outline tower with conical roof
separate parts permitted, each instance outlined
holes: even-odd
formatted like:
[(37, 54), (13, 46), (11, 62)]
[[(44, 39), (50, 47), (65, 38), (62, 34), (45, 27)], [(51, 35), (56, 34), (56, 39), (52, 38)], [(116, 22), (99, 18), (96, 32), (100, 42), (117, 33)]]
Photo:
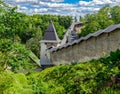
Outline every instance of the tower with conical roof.
[(59, 40), (57, 33), (56, 34), (56, 30), (52, 21), (51, 19), (49, 26), (48, 24), (48, 27), (44, 35), (43, 40), (40, 41), (41, 45), (40, 61), (40, 62), (42, 66), (50, 66), (51, 64), (50, 60), (50, 56), (49, 49), (51, 49), (51, 48), (59, 46), (60, 42), (60, 38)]

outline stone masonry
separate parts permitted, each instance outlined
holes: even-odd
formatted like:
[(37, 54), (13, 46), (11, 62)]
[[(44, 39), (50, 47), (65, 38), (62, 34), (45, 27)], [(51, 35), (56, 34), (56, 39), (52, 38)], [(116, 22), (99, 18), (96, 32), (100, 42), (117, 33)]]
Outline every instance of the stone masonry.
[(92, 34), (90, 34), (85, 37), (83, 37), (71, 43), (66, 44), (50, 50), (50, 60), (54, 65), (58, 65), (62, 63), (68, 64), (72, 63), (76, 63), (88, 61), (94, 59), (99, 59), (101, 57), (107, 56), (109, 55), (111, 51), (115, 51), (120, 48), (120, 24), (116, 24), (118, 25), (112, 25), (107, 28), (103, 30), (100, 30)]

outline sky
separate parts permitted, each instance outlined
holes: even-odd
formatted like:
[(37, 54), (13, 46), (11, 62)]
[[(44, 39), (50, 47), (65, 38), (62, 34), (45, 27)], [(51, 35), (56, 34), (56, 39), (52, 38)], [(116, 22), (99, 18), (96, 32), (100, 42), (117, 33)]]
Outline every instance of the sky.
[(75, 16), (79, 17), (80, 16), (84, 16), (85, 14), (94, 13), (98, 11), (99, 9), (107, 4), (111, 5), (112, 6), (116, 5), (120, 5), (120, 0), (4, 0), (5, 2), (11, 6), (17, 6), (18, 8), (18, 10), (17, 11), (32, 15), (33, 14), (45, 14), (60, 15), (64, 15)]

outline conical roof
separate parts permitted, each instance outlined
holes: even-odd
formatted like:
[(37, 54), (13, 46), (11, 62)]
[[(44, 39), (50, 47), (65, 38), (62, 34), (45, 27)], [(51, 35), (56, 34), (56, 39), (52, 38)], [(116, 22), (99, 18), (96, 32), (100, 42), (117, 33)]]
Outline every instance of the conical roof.
[(50, 23), (44, 35), (43, 40), (48, 41), (53, 41), (60, 42), (60, 38), (59, 40), (57, 33), (56, 34), (56, 30), (52, 21), (50, 21)]

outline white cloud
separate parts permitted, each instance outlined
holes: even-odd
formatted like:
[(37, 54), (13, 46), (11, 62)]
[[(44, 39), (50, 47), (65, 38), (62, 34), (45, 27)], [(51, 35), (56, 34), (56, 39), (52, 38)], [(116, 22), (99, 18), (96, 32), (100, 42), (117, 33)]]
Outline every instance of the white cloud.
[(61, 15), (68, 15), (72, 16), (70, 15), (75, 16), (84, 15), (88, 13), (91, 13), (96, 12), (103, 6), (107, 4), (114, 5), (118, 5), (120, 4), (120, 0), (93, 0), (88, 2), (84, 0), (85, 1), (81, 0), (78, 3), (74, 4), (64, 3), (64, 0), (5, 0), (5, 3), (6, 1), (9, 5), (14, 6), (18, 6), (18, 11), (21, 12), (29, 14), (37, 14), (35, 13), (42, 14), (46, 14)]
[(37, 0), (17, 0), (14, 2), (21, 3), (21, 2), (25, 3), (23, 2), (27, 3), (31, 2), (32, 3), (37, 3), (39, 1)]
[(61, 3), (57, 3), (45, 2), (40, 1), (39, 4), (39, 5), (44, 6), (56, 8), (55, 7), (63, 8), (61, 7), (73, 7), (75, 5), (71, 4), (67, 4)]
[(85, 1), (79, 1), (79, 5), (84, 6), (94, 6), (101, 5), (110, 4), (114, 3), (110, 0), (94, 0), (92, 1), (87, 2)]
[(41, 6), (37, 5), (33, 5), (30, 7), (35, 8), (39, 8)]
[(36, 13), (48, 12), (47, 11), (49, 10), (45, 8), (37, 9), (36, 7), (33, 11)]
[(118, 5), (119, 2), (120, 4), (120, 0), (93, 0), (88, 2), (86, 1), (82, 1), (80, 0), (79, 3), (80, 6), (100, 6), (101, 5), (102, 6), (107, 4), (112, 5)]
[(63, 2), (65, 0), (50, 0), (53, 2)]
[(21, 10), (28, 10), (28, 8), (26, 7), (20, 7)]
[(18, 3), (25, 2), (29, 2), (36, 3), (41, 1), (42, 2), (63, 2), (65, 0), (13, 0)]
[(81, 1), (79, 3), (80, 6), (86, 6), (90, 5), (91, 2)]

